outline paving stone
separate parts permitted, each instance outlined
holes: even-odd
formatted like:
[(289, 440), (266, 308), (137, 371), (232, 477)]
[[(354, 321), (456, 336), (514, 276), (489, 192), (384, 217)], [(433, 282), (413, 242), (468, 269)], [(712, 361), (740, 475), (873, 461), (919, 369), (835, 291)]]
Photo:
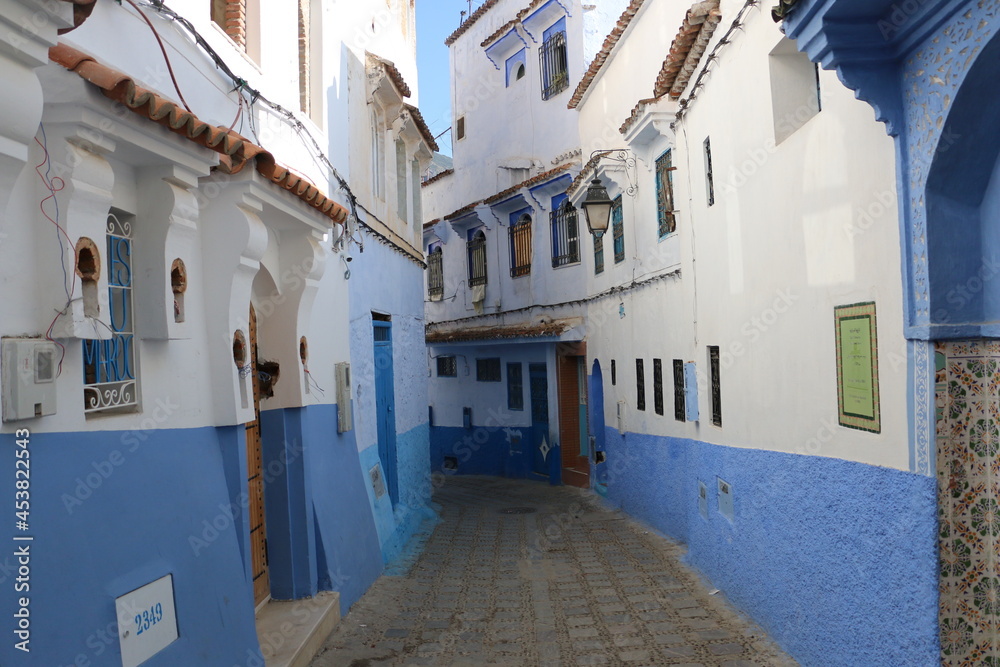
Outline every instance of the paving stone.
[(742, 645), (733, 643), (727, 643), (725, 644), (721, 644), (709, 645), (708, 648), (709, 652), (713, 655), (738, 655), (744, 653), (744, 648)]
[[(309, 667), (382, 666), (480, 667), (570, 667), (574, 665), (607, 665), (691, 667), (794, 667), (794, 663), (773, 646), (759, 628), (752, 627), (729, 609), (723, 599), (710, 597), (695, 575), (678, 561), (681, 551), (676, 545), (647, 532), (621, 514), (605, 511), (591, 495), (577, 489), (483, 477), (449, 477), (433, 498), (441, 519), (402, 560), (386, 568), (394, 575), (381, 577), (338, 625)], [(499, 515), (499, 508), (526, 505), (540, 508), (534, 515)], [(762, 639), (747, 648), (736, 641), (751, 634)], [(559, 527), (556, 539), (543, 538), (546, 526)]]

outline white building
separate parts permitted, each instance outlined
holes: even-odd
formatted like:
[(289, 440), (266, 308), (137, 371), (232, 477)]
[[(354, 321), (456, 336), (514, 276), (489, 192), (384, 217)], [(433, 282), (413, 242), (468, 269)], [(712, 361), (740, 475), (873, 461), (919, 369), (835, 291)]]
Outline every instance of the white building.
[[(30, 622), (21, 646), (3, 645), (0, 662), (50, 664), (143, 664), (253, 665), (304, 638), (255, 634), (255, 612), (271, 618), (283, 608), (267, 600), (308, 600), (283, 612), (322, 618), (320, 633), (363, 593), (416, 528), (421, 513), (392, 508), (426, 496), (427, 449), (424, 366), (409, 361), (423, 354), (422, 310), (414, 283), (422, 268), (419, 175), (435, 148), (416, 110), (413, 8), (412, 2), (193, 2), (133, 4), (3, 0), (1, 74), (8, 92), (0, 125), (3, 282), (3, 438), (33, 463), (17, 537), (31, 536)], [(8, 617), (27, 607), (10, 585), (0, 595), (0, 607)], [(144, 604), (156, 619), (140, 636), (132, 612)], [(387, 380), (373, 361), (377, 354), (402, 360)], [(377, 345), (390, 319), (394, 327), (391, 347)]]
[[(576, 114), (566, 107), (573, 89), (625, 2), (536, 1), (490, 0), (473, 13), (447, 41), (451, 51), (454, 171), (438, 174), (426, 184), (424, 246), (429, 258), (427, 305), (431, 413), (431, 463), (434, 470), (558, 479), (581, 486), (588, 486), (586, 414), (582, 307), (573, 303), (585, 295), (586, 277), (581, 250), (582, 234), (575, 211), (564, 208), (565, 193), (581, 166)], [(550, 452), (559, 445), (562, 461)]]
[[(431, 352), (432, 464), (434, 469), (543, 478), (546, 447), (562, 445), (562, 481), (590, 487), (620, 508), (688, 546), (688, 561), (804, 664), (932, 664), (937, 658), (929, 630), (936, 621), (934, 489), (907, 421), (910, 384), (903, 320), (894, 147), (870, 112), (832, 73), (818, 70), (755, 1), (728, 0), (688, 3), (636, 0), (620, 4), (594, 43), (596, 10), (568, 3), (487, 3), (451, 37), (455, 122), (455, 173), (439, 174), (427, 184), (428, 348)], [(564, 204), (549, 187), (568, 194), (568, 210), (581, 210), (594, 178), (613, 201), (607, 233), (596, 240), (578, 212), (573, 262), (555, 267), (550, 214)], [(545, 31), (563, 11), (567, 22), (568, 77), (557, 110), (541, 99)], [(531, 262), (519, 262), (518, 225), (523, 211), (531, 217)], [(531, 371), (548, 394), (541, 420), (532, 412)], [(522, 47), (528, 86), (518, 89)], [(534, 11), (552, 12), (540, 25), (530, 25)]]
[(804, 664), (932, 664), (925, 628), (936, 616), (934, 581), (923, 575), (934, 568), (933, 486), (916, 469), (907, 421), (908, 369), (903, 323), (893, 143), (865, 105), (830, 72), (818, 70), (757, 3), (727, 0), (691, 4), (636, 1), (625, 31), (612, 35), (575, 94), (584, 156), (598, 149), (626, 148), (597, 158), (581, 172), (569, 195), (579, 207), (595, 174), (615, 201), (610, 229), (599, 243), (586, 239), (583, 265), (588, 280), (587, 347), (595, 451), (595, 489), (619, 507), (688, 546), (688, 561)]

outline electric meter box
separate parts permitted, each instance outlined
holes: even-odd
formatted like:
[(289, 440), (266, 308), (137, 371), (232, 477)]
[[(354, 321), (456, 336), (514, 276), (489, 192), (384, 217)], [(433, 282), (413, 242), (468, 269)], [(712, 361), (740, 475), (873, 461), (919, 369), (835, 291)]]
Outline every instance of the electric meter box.
[(4, 338), (0, 344), (0, 363), (2, 367), (2, 421), (9, 422), (56, 414), (56, 388), (55, 381), (59, 356), (55, 343), (42, 338)]

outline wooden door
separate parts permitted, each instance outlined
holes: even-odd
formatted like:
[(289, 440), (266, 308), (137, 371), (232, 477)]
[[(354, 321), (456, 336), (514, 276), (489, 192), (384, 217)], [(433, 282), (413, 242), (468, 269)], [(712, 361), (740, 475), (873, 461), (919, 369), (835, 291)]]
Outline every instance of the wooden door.
[(250, 529), (250, 544), (254, 599), (255, 605), (259, 606), (269, 598), (270, 592), (264, 500), (264, 488), (260, 420), (260, 385), (257, 367), (257, 324), (255, 310), (251, 304), (249, 318), (249, 335), (250, 364), (255, 417), (253, 421), (246, 424), (246, 432)]
[(581, 385), (580, 370), (581, 356), (559, 356), (558, 362), (559, 426), (562, 466), (562, 480), (564, 484), (585, 488), (589, 488), (590, 483), (589, 457), (586, 453), (586, 417), (581, 418), (581, 413), (586, 414), (586, 403), (581, 400)]

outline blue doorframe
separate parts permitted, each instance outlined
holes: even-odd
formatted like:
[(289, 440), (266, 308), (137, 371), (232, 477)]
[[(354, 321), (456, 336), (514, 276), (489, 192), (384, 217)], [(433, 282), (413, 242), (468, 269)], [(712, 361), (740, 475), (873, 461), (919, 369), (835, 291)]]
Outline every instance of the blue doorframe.
[(590, 432), (594, 441), (594, 451), (589, 453), (593, 462), (595, 478), (594, 488), (596, 492), (605, 496), (607, 492), (607, 468), (605, 448), (605, 424), (603, 375), (599, 360), (594, 359), (589, 385), (590, 423)]
[(378, 453), (391, 500), (394, 506), (398, 503), (397, 452), (396, 445), (396, 428), (394, 408), (394, 388), (392, 342), (392, 322), (374, 321), (373, 326), (377, 425)]

